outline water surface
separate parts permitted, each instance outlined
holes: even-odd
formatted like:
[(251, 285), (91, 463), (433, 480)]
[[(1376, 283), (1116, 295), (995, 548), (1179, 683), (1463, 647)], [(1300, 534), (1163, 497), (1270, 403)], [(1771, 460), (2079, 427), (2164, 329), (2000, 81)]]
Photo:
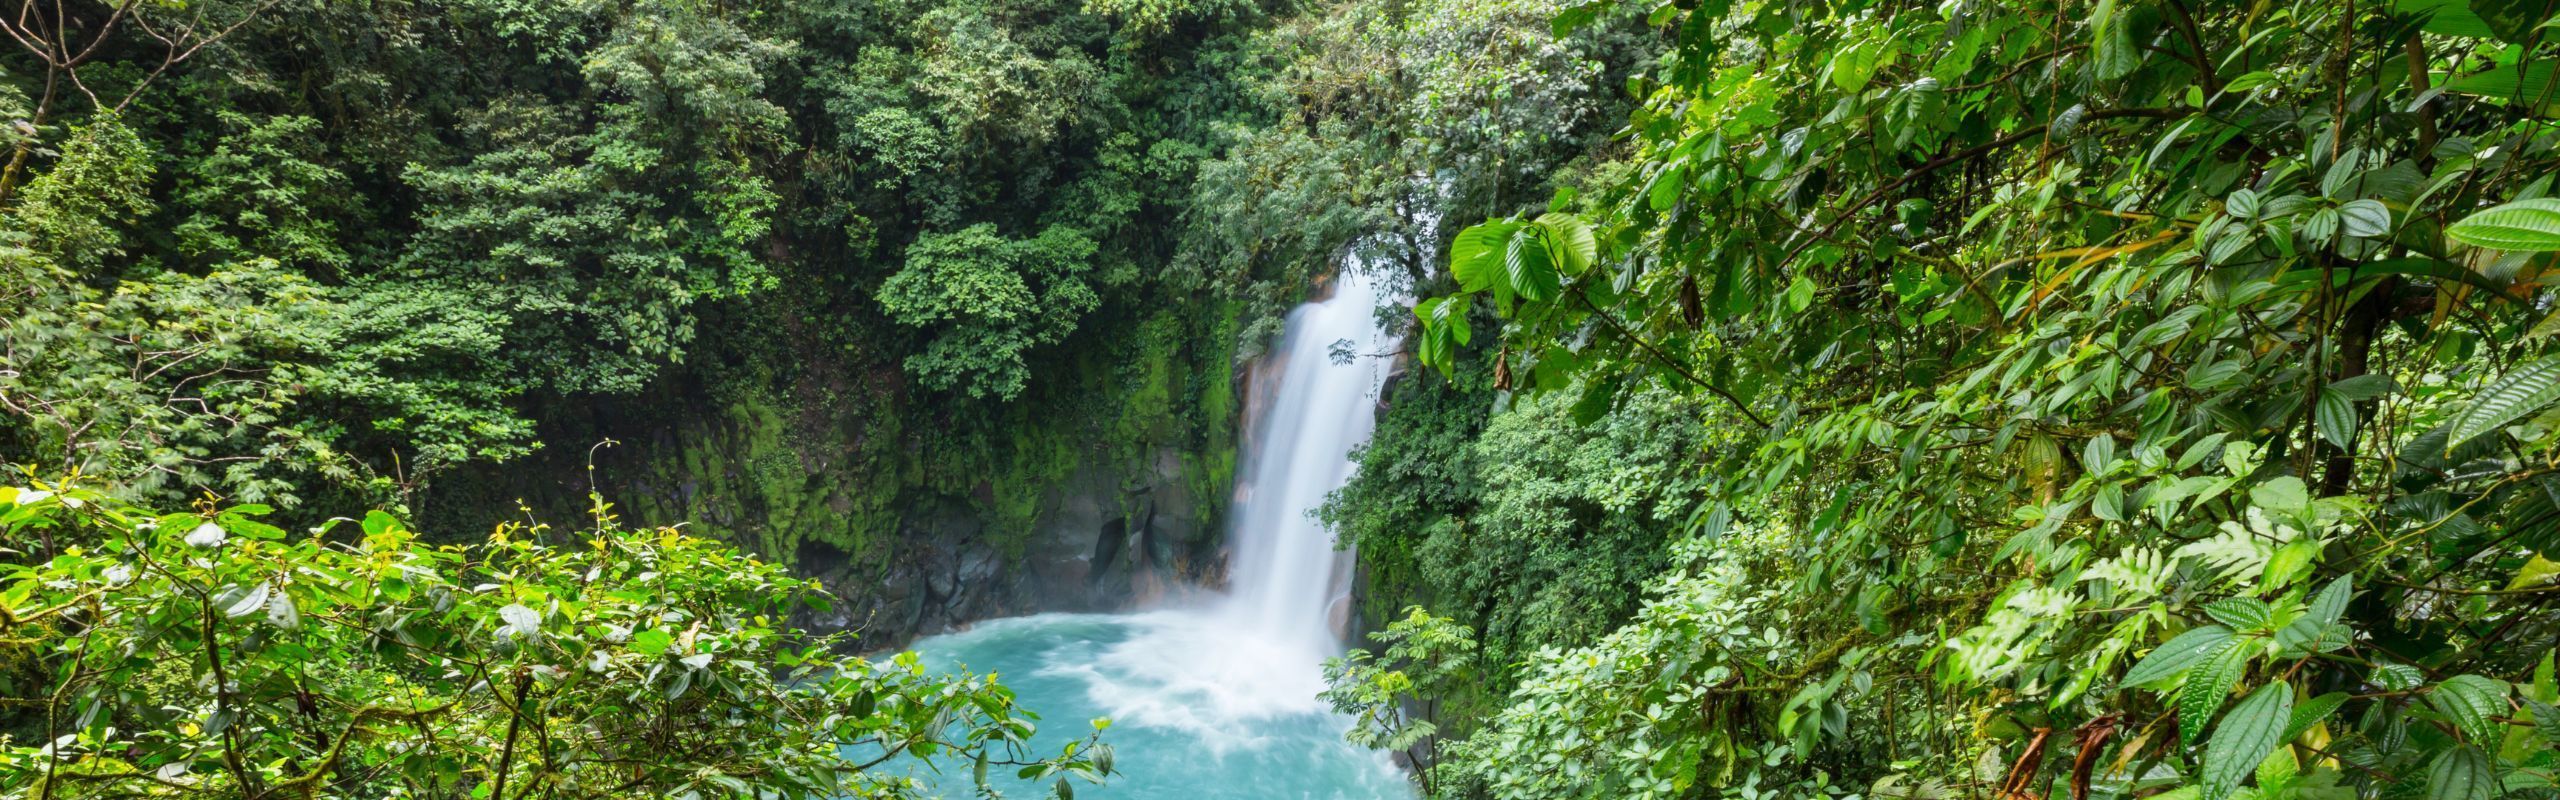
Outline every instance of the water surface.
[[(1077, 785), (1078, 800), (1380, 800), (1411, 797), (1406, 777), (1381, 753), (1352, 746), (1341, 739), (1347, 722), (1314, 696), (1322, 688), (1320, 672), (1289, 652), (1276, 651), (1216, 615), (1191, 610), (1125, 615), (1042, 615), (981, 623), (970, 631), (921, 640), (916, 647), (931, 668), (995, 672), (1042, 721), (1032, 752), (1046, 755), (1092, 731), (1088, 720), (1104, 716), (1114, 721), (1103, 739), (1115, 748), (1117, 774), (1103, 786)], [(946, 797), (971, 797), (969, 766), (958, 764), (932, 783)], [(1010, 797), (1045, 797), (1047, 786), (1002, 779), (991, 772), (991, 780)]]

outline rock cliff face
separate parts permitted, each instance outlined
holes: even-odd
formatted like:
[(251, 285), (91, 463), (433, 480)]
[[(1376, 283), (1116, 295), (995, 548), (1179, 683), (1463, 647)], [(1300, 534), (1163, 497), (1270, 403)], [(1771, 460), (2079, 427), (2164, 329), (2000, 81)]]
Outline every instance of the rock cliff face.
[(830, 608), (808, 610), (797, 622), (817, 629), (857, 631), (866, 649), (891, 647), (976, 620), (1046, 611), (1123, 610), (1185, 587), (1223, 584), (1225, 511), (1233, 477), (1234, 377), (1219, 359), (1178, 355), (1087, 370), (1110, 378), (1058, 389), (1058, 397), (962, 418), (920, 412), (891, 379), (771, 382), (740, 392), (737, 381), (678, 380), (644, 396), (560, 401), (543, 416), (545, 451), (526, 461), (441, 479), (420, 510), (430, 531), (484, 531), (522, 505), (537, 519), (565, 526), (587, 520), (591, 486), (628, 525), (677, 524), (727, 540), (821, 582), (838, 599)]
[(801, 620), (820, 629), (864, 631), (874, 645), (889, 645), (977, 620), (1046, 611), (1102, 611), (1126, 609), (1187, 586), (1217, 583), (1223, 572), (1222, 528), (1215, 516), (1222, 503), (1196, 498), (1180, 479), (1180, 452), (1163, 450), (1155, 468), (1133, 472), (1099, 468), (1081, 469), (1044, 494), (1033, 530), (1025, 536), (996, 531), (968, 503), (941, 502), (936, 510), (902, 522), (898, 534), (876, 558), (866, 558), (817, 539), (805, 539), (793, 563), (803, 573), (820, 581), (847, 602)]

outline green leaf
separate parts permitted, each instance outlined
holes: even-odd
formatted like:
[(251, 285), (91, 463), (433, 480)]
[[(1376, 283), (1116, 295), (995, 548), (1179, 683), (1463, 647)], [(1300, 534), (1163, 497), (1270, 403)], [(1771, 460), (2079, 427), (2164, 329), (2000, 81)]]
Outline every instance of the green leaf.
[(2520, 692), (2519, 696), (2530, 713), (2536, 735), (2540, 737), (2546, 747), (2560, 748), (2560, 709), (2533, 696), (2528, 692)]
[(2560, 357), (2551, 357), (2514, 369), (2474, 397), (2452, 421), (2445, 447), (2446, 452), (2476, 437), (2497, 429), (2536, 411), (2560, 398)]
[(2252, 488), (2250, 493), (2253, 504), (2265, 510), (2285, 514), (2299, 513), (2309, 506), (2308, 488), (2299, 477), (2284, 475), (2269, 480)]
[(2391, 223), (2390, 211), (2381, 202), (2371, 199), (2360, 199), (2341, 205), (2338, 210), (2344, 235), (2355, 238), (2371, 238), (2381, 236), (2389, 232)]
[(1551, 256), (1565, 274), (1578, 275), (1587, 270), (1598, 261), (1597, 241), (1590, 225), (1575, 215), (1551, 212), (1539, 218), (1537, 224), (1544, 230), (1544, 239), (1551, 249)]
[(2322, 588), (2309, 605), (2308, 618), (2324, 625), (2335, 623), (2339, 620), (2352, 597), (2352, 576), (2341, 575)]
[(2192, 672), (2180, 692), (2178, 710), (2182, 742), (2191, 745), (2201, 738), (2214, 716), (2237, 685), (2257, 648), (2239, 640), (2234, 640)]
[(2293, 691), (2289, 683), (2275, 682), (2261, 687), (2250, 694), (2216, 726), (2203, 756), (2200, 800), (2224, 800), (2282, 742), (2281, 733), (2292, 718)]
[(1878, 70), (1890, 63), (1897, 52), (1890, 40), (1861, 40), (1847, 45), (1836, 52), (1831, 63), (1830, 75), (1834, 84), (1843, 91), (1854, 94), (1863, 90)]
[(2112, 80), (2126, 76), (2140, 67), (2144, 54), (2131, 32), (2127, 13), (2119, 12), (2096, 27), (2092, 66), (2099, 80)]
[(2397, 384), (2389, 376), (2381, 374), (2366, 374), (2343, 379), (2329, 384), (2323, 390), (2335, 393), (2351, 401), (2365, 401), (2388, 395), (2397, 389)]
[(2305, 701), (2296, 706), (2280, 740), (2288, 742), (2299, 737), (2321, 722), (2350, 698), (2346, 692), (2331, 692)]
[(2217, 621), (2236, 630), (2260, 630), (2266, 627), (2273, 613), (2272, 607), (2266, 602), (2251, 597), (2230, 597), (2207, 604), (2204, 611)]
[(236, 618), (264, 610), (267, 604), (271, 591), (270, 585), (262, 582), (241, 593), (224, 608), (222, 613), (227, 617)]
[(2261, 196), (2255, 191), (2248, 189), (2241, 189), (2231, 193), (2225, 200), (2225, 211), (2232, 216), (2241, 219), (2250, 219), (2256, 217), (2261, 207)]
[(2351, 400), (2336, 392), (2322, 391), (2319, 396), (2315, 409), (2315, 425), (2321, 437), (2342, 450), (2348, 449), (2351, 445), (2358, 422), (2358, 413)]
[(1517, 224), (1503, 221), (1491, 221), (1463, 229), (1453, 240), (1450, 249), (1450, 273), (1465, 291), (1482, 291), (1492, 287), (1499, 274), (1499, 270), (1508, 241)]
[(1657, 172), (1645, 190), (1649, 205), (1655, 212), (1668, 212), (1678, 203), (1680, 193), (1686, 183), (1687, 161), (1673, 163)]
[(2401, 14), (2426, 16), (2424, 31), (2432, 34), (2478, 38), (2490, 38), (2497, 35), (2479, 15), (2471, 11), (2467, 0), (2394, 0), (2393, 10)]
[(663, 629), (652, 628), (640, 631), (634, 634), (631, 641), (632, 649), (637, 652), (650, 655), (659, 655), (665, 653), (672, 644), (672, 636)]
[(2119, 685), (2127, 687), (2139, 687), (2177, 677), (2199, 662), (2219, 652), (2230, 643), (2235, 633), (2231, 629), (2218, 625), (2207, 625), (2185, 631), (2152, 651), (2124, 675)]
[(2082, 466), (2087, 473), (2093, 476), (2106, 474), (2116, 461), (2116, 443), (2110, 434), (2100, 433), (2091, 438), (2086, 444), (2082, 456)]
[(2450, 238), (2475, 246), (2499, 250), (2539, 252), (2560, 250), (2560, 198), (2543, 198), (2513, 202), (2474, 213), (2446, 228), (2444, 233)]
[(2553, 0), (2468, 0), (2468, 5), (2501, 40), (2520, 44), (2526, 42), (2537, 27), (2549, 24), (2556, 10)]
[(1525, 231), (1520, 231), (1511, 237), (1505, 258), (1505, 276), (1510, 291), (1530, 301), (1545, 301), (1558, 297), (1561, 292), (1561, 278), (1549, 247), (1542, 240), (1546, 237), (1530, 235)]
[(2467, 674), (2450, 678), (2430, 690), (2427, 695), (2428, 704), (2440, 713), (2471, 741), (2484, 746), (2495, 746), (2500, 725), (2493, 717), (2507, 710), (2508, 685), (2503, 682), (2480, 676)]
[(2499, 789), (2493, 767), (2481, 751), (2471, 746), (2457, 746), (2441, 752), (2428, 767), (2426, 800), (2488, 800), (2498, 795)]
[(2375, 666), (2368, 679), (2377, 686), (2387, 691), (2399, 691), (2413, 688), (2423, 682), (2423, 673), (2414, 666), (2400, 663), (2383, 663)]

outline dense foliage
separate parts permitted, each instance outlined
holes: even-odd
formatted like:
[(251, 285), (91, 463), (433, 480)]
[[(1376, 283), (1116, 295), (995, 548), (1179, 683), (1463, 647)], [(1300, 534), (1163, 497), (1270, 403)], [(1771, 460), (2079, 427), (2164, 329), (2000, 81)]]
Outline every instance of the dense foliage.
[(668, 529), (622, 530), (599, 500), (594, 527), (576, 532), (512, 524), (471, 545), (432, 546), (382, 511), (295, 534), (259, 521), (265, 506), (207, 506), (160, 516), (77, 485), (0, 488), (0, 639), (0, 697), (14, 706), (0, 735), (0, 798), (519, 797), (909, 797), (921, 793), (914, 769), (969, 764), (983, 787), (990, 764), (1034, 778), (1095, 779), (1110, 771), (1110, 749), (1086, 738), (1043, 760), (1028, 752), (1038, 716), (1014, 706), (1012, 693), (982, 677), (927, 675), (910, 652), (882, 662), (836, 655), (839, 637), (803, 635), (778, 622), (796, 603), (826, 601), (815, 587), (726, 546)]
[[(2381, 3), (1708, 2), (1646, 8), (1679, 43), (1638, 81), (1623, 156), (1537, 208), (1497, 214), (1450, 237), (1448, 285), (1418, 305), (1417, 354), (1479, 399), (1388, 427), (1334, 510), (1364, 550), (1437, 551), (1444, 577), (1383, 575), (1387, 600), (1416, 599), (1490, 632), (1524, 606), (1505, 593), (1550, 591), (1498, 549), (1455, 545), (1541, 530), (1505, 511), (1489, 467), (1401, 468), (1418, 454), (1483, 459), (1510, 416), (1604, 427), (1672, 392), (1716, 438), (1663, 430), (1694, 462), (1696, 515), (1644, 524), (1668, 570), (1617, 580), (1648, 599), (1601, 636), (1561, 632), (1517, 664), (1485, 663), (1480, 684), (1515, 688), (1494, 707), (1439, 721), (1438, 794), (1524, 798), (1733, 796), (2327, 798), (2548, 796), (2553, 787), (2560, 516), (2550, 286), (2560, 240), (2551, 4), (2500, 0)], [(1564, 10), (1555, 26), (1574, 31), (1619, 9), (1605, 1)], [(1608, 529), (1588, 521), (1538, 541), (1557, 548)], [(1418, 503), (1381, 498), (1435, 486)]]
[[(494, 462), (520, 461), (546, 444), (576, 453), (595, 441), (545, 442), (538, 430), (614, 397), (641, 409), (696, 385), (728, 406), (822, 416), (850, 403), (805, 388), (867, 383), (853, 427), (893, 445), (857, 453), (875, 482), (968, 498), (977, 480), (938, 483), (932, 475), (987, 471), (919, 432), (946, 432), (1008, 448), (1157, 444), (1212, 451), (1240, 294), (1174, 267), (1178, 220), (1209, 195), (1198, 166), (1283, 109), (1247, 90), (1273, 59), (1253, 34), (1271, 10), (1257, 4), (1154, 4), (1141, 8), (1042, 0), (558, 3), (457, 0), (371, 5), (259, 0), (159, 3), (40, 0), (5, 22), (12, 45), (0, 53), (0, 104), (10, 156), (0, 195), (0, 397), (0, 461), (56, 475), (75, 468), (113, 480), (116, 492), (167, 504), (206, 487), (298, 517), (308, 501), (423, 505), (424, 490), (458, 474), (466, 504)], [(1078, 399), (1099, 389), (1137, 403), (1144, 381), (1099, 370), (1082, 354), (1176, 359), (1202, 377), (1161, 400), (1172, 424), (1131, 432)], [(1330, 253), (1266, 266), (1276, 283), (1300, 292)], [(1062, 418), (1056, 446), (1023, 431), (1016, 402)]]

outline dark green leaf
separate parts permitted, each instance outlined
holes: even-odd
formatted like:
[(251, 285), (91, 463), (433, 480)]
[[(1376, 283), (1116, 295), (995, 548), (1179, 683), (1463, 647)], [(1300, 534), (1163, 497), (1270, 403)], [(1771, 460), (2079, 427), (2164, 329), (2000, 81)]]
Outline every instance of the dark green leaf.
[(2293, 717), (2293, 689), (2288, 683), (2276, 682), (2258, 688), (2233, 709), (2214, 729), (2203, 756), (2200, 800), (2223, 800), (2283, 741), (2281, 733)]
[(2207, 625), (2185, 631), (2152, 651), (2125, 674), (2119, 684), (2126, 687), (2139, 687), (2175, 678), (2185, 673), (2189, 668), (2219, 652), (2233, 640), (2234, 631), (2219, 625)]
[(2500, 793), (2493, 766), (2479, 749), (2466, 745), (2459, 745), (2440, 752), (2428, 767), (2426, 800), (2489, 800)]
[(2430, 690), (2427, 695), (2428, 704), (2440, 713), (2471, 741), (2486, 746), (2493, 746), (2498, 742), (2497, 731), (2501, 725), (2493, 719), (2507, 710), (2508, 685), (2503, 682), (2475, 675), (2466, 674), (2450, 678)]
[(2215, 714), (2222, 706), (2247, 670), (2251, 657), (2257, 649), (2246, 640), (2234, 640), (2193, 670), (2188, 676), (2178, 698), (2178, 712), (2182, 742), (2192, 745), (2201, 738)]
[(2337, 392), (2323, 391), (2319, 396), (2315, 409), (2315, 426), (2322, 437), (2333, 445), (2343, 450), (2351, 447), (2358, 421), (2358, 413), (2352, 401)]
[(2209, 603), (2205, 607), (2206, 613), (2218, 622), (2235, 630), (2248, 631), (2260, 630), (2266, 627), (2274, 611), (2267, 602), (2249, 597), (2231, 597)]

